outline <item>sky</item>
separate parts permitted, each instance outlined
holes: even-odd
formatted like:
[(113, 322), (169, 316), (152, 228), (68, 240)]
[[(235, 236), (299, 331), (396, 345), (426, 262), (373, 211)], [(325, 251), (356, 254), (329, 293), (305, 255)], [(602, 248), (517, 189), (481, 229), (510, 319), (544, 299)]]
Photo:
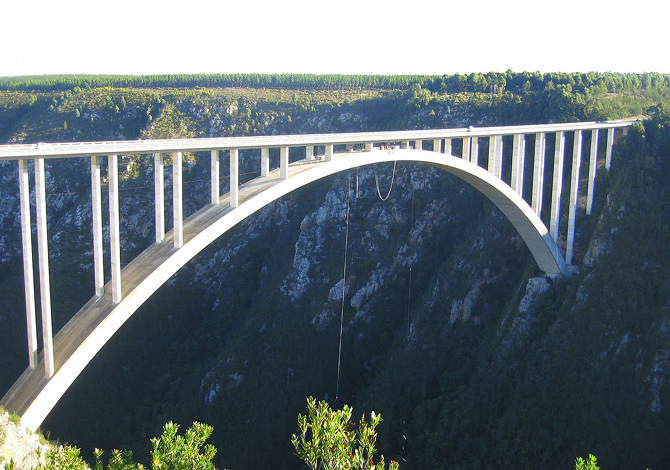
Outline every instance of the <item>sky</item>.
[(497, 71), (584, 72), (670, 72), (670, 29), (667, 0), (235, 0), (0, 0), (0, 76), (91, 73), (95, 74), (244, 73), (445, 74)]

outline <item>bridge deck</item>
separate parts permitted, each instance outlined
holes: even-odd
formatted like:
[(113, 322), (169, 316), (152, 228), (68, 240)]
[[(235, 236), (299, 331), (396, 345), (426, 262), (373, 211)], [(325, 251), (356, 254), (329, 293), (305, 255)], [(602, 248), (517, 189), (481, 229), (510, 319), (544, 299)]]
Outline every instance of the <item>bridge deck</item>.
[[(76, 313), (72, 319), (54, 336), (55, 367), (56, 371), (65, 363), (90, 335), (113, 311), (117, 305), (111, 301), (111, 282), (106, 285), (104, 294), (100, 297), (94, 297)], [(122, 297), (125, 298), (176, 251), (173, 242), (173, 231), (166, 233), (165, 242), (158, 244), (154, 243), (129, 263), (122, 271)], [(27, 368), (1, 401), (2, 406), (20, 415), (24, 413), (50, 380), (45, 377), (43, 358), (40, 354), (40, 362), (35, 369)], [(221, 195), (219, 205), (209, 204), (186, 219), (184, 223), (184, 245), (205, 229), (232, 210), (229, 206), (229, 194)], [(271, 171), (268, 177), (258, 177), (240, 186), (239, 191), (239, 203), (241, 204), (276, 184), (280, 181), (279, 169)], [(315, 160), (294, 162), (290, 166), (290, 174), (294, 175), (320, 164), (321, 160)]]

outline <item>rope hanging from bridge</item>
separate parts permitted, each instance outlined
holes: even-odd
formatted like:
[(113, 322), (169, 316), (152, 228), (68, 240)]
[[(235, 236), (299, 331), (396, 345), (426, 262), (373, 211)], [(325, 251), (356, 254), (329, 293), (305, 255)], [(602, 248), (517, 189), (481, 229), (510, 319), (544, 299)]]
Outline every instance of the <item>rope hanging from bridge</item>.
[(379, 197), (382, 201), (386, 201), (389, 197), (391, 193), (393, 186), (395, 177), (397, 161), (394, 161), (392, 177), (390, 186), (387, 194), (386, 197), (382, 197), (379, 185), (379, 181), (378, 174), (379, 173), (375, 172), (375, 179), (377, 192)]
[(412, 274), (413, 248), (412, 234), (411, 233), (414, 223), (414, 190), (413, 173), (410, 178), (411, 186), (411, 213), (410, 224), (408, 233), (409, 237), (409, 270), (408, 289), (407, 312), (407, 318), (408, 334), (410, 333), (411, 325), (410, 321), (411, 301)]
[(336, 397), (336, 401), (339, 400), (339, 389), (341, 365), (342, 339), (343, 335), (343, 321), (345, 301), (347, 263), (348, 243), (349, 221), (350, 207), (351, 185), (351, 172), (349, 175), (349, 180), (347, 196), (346, 224), (345, 235), (345, 240), (343, 270), (342, 293), (341, 312), (339, 342), (337, 366)]

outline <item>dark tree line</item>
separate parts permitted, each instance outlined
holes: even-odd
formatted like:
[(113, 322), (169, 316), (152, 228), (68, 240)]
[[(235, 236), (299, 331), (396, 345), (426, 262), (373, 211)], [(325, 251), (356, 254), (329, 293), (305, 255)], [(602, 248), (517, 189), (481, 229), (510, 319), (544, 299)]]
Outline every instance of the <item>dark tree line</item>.
[(56, 75), (0, 77), (0, 90), (36, 90), (47, 91), (71, 89), (75, 87), (85, 88), (106, 87), (236, 87), (302, 89), (407, 89), (416, 84), (433, 92), (448, 93), (468, 92), (499, 93), (506, 91), (519, 94), (562, 88), (584, 94), (610, 93), (651, 89), (666, 89), (670, 87), (670, 74), (652, 73), (635, 74), (605, 73), (561, 73), (515, 72), (510, 70), (501, 73), (497, 72), (445, 75), (366, 75), (344, 74), (270, 74), (248, 73), (218, 74), (174, 74), (134, 76), (130, 75)]

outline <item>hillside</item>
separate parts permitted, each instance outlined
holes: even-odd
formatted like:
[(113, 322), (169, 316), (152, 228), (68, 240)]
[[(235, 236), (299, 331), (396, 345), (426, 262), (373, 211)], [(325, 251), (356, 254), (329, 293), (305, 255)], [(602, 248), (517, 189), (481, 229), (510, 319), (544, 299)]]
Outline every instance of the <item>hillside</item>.
[[(594, 216), (579, 215), (576, 254), (577, 273), (570, 279), (544, 278), (511, 225), (493, 205), (469, 186), (430, 167), (399, 165), (389, 201), (379, 200), (374, 181), (390, 182), (391, 167), (380, 165), (326, 179), (269, 206), (217, 242), (177, 274), (124, 327), (81, 376), (44, 424), (52, 436), (80, 446), (89, 457), (94, 448), (130, 448), (146, 460), (148, 440), (170, 420), (186, 425), (195, 420), (213, 424), (218, 466), (233, 469), (300, 468), (289, 441), (308, 395), (383, 413), (379, 449), (406, 468), (571, 468), (577, 455), (597, 454), (603, 468), (666, 468), (670, 458), (667, 448), (670, 344), (670, 217), (667, 183), (670, 172), (670, 121), (662, 108), (653, 108), (653, 118), (633, 130), (616, 148), (611, 174), (599, 173)], [(261, 88), (104, 86), (0, 90), (0, 141), (9, 142), (93, 140), (351, 131), (514, 124), (639, 115), (670, 96), (665, 84), (617, 90), (559, 87), (560, 81), (519, 74), (507, 78), (505, 88), (449, 92), (448, 79), (437, 85), (424, 82), (403, 88)], [(49, 225), (53, 293), (68, 291), (68, 296), (54, 294), (54, 325), (57, 330), (92, 293), (88, 165), (64, 161), (49, 166)], [(26, 365), (15, 165), (0, 164), (0, 393), (7, 389)], [(139, 156), (126, 157), (122, 190), (122, 254), (129, 259), (153, 240), (152, 207), (142, 200), (154, 191), (149, 159)], [(208, 201), (207, 157), (196, 153), (185, 167), (184, 181), (189, 181), (185, 210), (191, 211)], [(349, 257), (341, 379), (336, 382), (345, 210), (350, 201)], [(242, 152), (242, 174), (257, 172), (255, 157)], [(358, 183), (358, 193), (348, 192), (350, 180)]]

